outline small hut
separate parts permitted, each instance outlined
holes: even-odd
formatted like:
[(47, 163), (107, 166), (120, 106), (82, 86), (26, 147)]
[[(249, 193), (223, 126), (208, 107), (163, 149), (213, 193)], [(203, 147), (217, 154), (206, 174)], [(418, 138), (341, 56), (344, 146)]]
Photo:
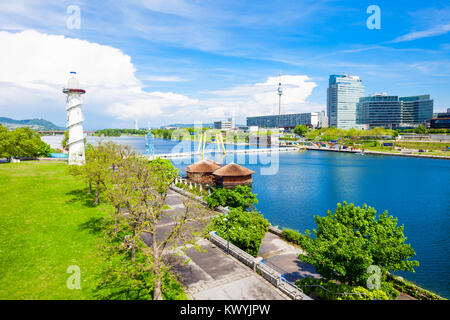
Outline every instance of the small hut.
[(214, 176), (211, 174), (216, 170), (220, 168), (220, 167), (217, 163), (211, 160), (207, 159), (202, 160), (188, 166), (184, 169), (187, 175), (187, 179), (194, 183), (211, 184), (211, 186), (214, 182)]
[(239, 185), (252, 185), (252, 175), (254, 171), (234, 163), (229, 164), (224, 166), (214, 171), (213, 174), (216, 178), (215, 180), (216, 184), (225, 187), (233, 187)]

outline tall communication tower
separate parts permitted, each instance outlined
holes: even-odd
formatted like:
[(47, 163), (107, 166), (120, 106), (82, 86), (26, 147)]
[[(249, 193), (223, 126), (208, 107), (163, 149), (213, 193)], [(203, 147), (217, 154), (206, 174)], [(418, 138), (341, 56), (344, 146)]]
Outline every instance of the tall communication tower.
[(281, 115), (281, 97), (283, 93), (283, 90), (281, 84), (281, 78), (282, 74), (280, 73), (279, 77), (280, 75), (278, 90), (277, 90), (279, 97), (279, 115)]
[(81, 95), (85, 94), (85, 90), (80, 88), (80, 84), (76, 76), (76, 72), (70, 72), (71, 77), (69, 78), (67, 87), (62, 90), (67, 96), (66, 102), (67, 118), (67, 126), (69, 133), (69, 138), (68, 142), (69, 154), (68, 165), (81, 165), (85, 164), (85, 156), (84, 135), (82, 123), (84, 119), (81, 108), (82, 102)]

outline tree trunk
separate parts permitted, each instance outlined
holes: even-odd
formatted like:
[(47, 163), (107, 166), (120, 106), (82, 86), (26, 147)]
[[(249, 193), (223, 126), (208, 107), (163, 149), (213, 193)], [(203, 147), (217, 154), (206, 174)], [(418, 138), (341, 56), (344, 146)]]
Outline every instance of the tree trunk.
[(117, 235), (118, 229), (118, 220), (119, 210), (119, 206), (115, 206), (115, 210), (114, 223), (114, 234)]
[(135, 230), (133, 230), (133, 243), (131, 251), (131, 261), (134, 262), (135, 262)]
[(97, 205), (99, 204), (99, 187), (100, 186), (96, 185), (95, 198), (94, 204)]
[(156, 233), (157, 233), (155, 229), (152, 234), (152, 244), (153, 254), (154, 266), (153, 270), (154, 280), (153, 279), (154, 287), (154, 291), (153, 300), (162, 300), (161, 284), (162, 272), (161, 268), (160, 263), (158, 248)]
[(89, 181), (89, 187), (88, 194), (91, 194), (92, 192), (92, 183), (93, 182)]

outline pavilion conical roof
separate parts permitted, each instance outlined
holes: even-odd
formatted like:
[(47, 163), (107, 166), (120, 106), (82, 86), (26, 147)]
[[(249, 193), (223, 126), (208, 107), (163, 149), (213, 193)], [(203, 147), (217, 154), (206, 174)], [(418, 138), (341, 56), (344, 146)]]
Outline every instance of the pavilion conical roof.
[(217, 176), (246, 176), (254, 173), (254, 171), (239, 165), (235, 163), (230, 163), (214, 171), (213, 174)]
[(197, 162), (186, 167), (184, 170), (191, 173), (211, 173), (220, 168), (220, 166), (215, 162), (211, 160), (208, 159), (204, 159)]

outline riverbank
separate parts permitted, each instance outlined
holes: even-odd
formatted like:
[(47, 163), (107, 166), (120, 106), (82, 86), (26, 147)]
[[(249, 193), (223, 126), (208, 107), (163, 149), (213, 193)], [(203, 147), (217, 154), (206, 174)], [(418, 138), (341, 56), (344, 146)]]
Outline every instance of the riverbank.
[(362, 155), (366, 154), (379, 155), (400, 156), (407, 157), (426, 158), (435, 159), (445, 159), (450, 160), (450, 156), (429, 155), (423, 154), (412, 154), (397, 152), (387, 152), (368, 150), (363, 150), (365, 151), (359, 150), (337, 149), (330, 148), (326, 147), (316, 147), (306, 146), (307, 151), (308, 150), (337, 152), (350, 153), (362, 154)]

